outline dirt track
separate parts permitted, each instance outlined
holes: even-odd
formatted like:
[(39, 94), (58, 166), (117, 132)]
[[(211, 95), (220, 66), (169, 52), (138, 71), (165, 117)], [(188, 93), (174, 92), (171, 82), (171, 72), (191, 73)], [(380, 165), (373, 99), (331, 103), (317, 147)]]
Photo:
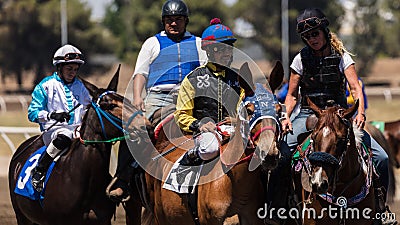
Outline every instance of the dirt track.
[[(7, 177), (3, 176), (0, 179), (0, 225), (17, 225), (14, 212), (11, 205), (8, 188), (8, 182)], [(121, 225), (125, 224), (125, 221), (122, 209), (120, 206), (117, 211), (117, 220), (112, 222), (113, 225)]]
[[(11, 205), (8, 188), (8, 182), (7, 177), (8, 163), (2, 156), (0, 159), (0, 218), (0, 225), (17, 225), (14, 212)], [(125, 221), (122, 207), (117, 208), (117, 219), (111, 223), (114, 225), (121, 225), (125, 224)], [(390, 205), (391, 210), (396, 214), (396, 218), (400, 218), (400, 200), (397, 196), (394, 203)], [(397, 169), (396, 173), (398, 180), (400, 179), (400, 171)], [(399, 185), (400, 181), (397, 181), (397, 194), (400, 190)]]

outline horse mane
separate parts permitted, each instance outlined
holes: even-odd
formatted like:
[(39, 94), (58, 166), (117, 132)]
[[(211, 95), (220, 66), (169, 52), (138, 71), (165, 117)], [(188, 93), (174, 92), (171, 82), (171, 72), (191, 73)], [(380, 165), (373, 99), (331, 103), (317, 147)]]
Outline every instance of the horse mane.
[(355, 126), (353, 126), (353, 130), (355, 138), (356, 144), (357, 146), (361, 144), (362, 143), (362, 139), (364, 135), (363, 131), (357, 127)]

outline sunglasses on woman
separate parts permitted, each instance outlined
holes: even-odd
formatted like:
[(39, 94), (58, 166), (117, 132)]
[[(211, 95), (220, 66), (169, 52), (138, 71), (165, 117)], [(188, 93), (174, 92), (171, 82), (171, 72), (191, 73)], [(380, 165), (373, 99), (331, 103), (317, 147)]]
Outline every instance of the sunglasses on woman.
[(303, 35), (302, 36), (303, 39), (307, 40), (311, 39), (311, 37), (315, 38), (319, 36), (320, 35), (320, 31), (318, 30), (314, 30), (316, 31), (312, 31), (307, 33)]
[(83, 54), (75, 53), (68, 53), (63, 56), (58, 56), (53, 59), (57, 60), (67, 60), (65, 61), (76, 59), (83, 59)]

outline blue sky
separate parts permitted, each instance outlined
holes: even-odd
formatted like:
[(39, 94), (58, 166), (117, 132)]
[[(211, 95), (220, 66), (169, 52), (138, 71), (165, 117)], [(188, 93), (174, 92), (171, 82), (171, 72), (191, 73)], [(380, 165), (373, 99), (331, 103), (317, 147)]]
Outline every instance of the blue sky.
[(87, 2), (89, 7), (92, 9), (92, 19), (99, 19), (103, 17), (105, 12), (105, 7), (113, 1), (111, 0), (80, 0), (83, 2)]

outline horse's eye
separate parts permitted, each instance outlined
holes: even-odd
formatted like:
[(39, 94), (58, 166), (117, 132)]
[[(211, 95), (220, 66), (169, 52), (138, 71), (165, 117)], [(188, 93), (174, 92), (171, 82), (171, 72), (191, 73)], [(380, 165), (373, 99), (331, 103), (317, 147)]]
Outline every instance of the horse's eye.
[(248, 115), (251, 116), (255, 113), (254, 112), (252, 109), (248, 108), (246, 110)]

